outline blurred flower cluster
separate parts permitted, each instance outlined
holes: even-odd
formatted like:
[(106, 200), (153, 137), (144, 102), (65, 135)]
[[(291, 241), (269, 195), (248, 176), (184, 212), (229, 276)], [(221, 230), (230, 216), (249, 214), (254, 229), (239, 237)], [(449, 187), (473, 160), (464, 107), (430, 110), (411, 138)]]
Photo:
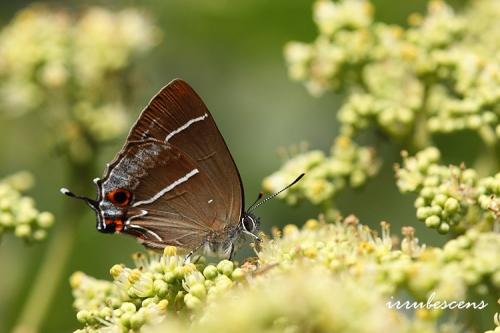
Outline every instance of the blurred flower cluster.
[[(433, 292), (440, 301), (467, 300), (467, 290), (473, 288), (482, 295), (495, 294), (500, 290), (500, 235), (495, 233), (482, 233), (471, 231), (449, 242), (443, 249), (421, 246), (411, 227), (404, 227), (402, 241), (398, 242), (391, 237), (388, 223), (382, 222), (381, 236), (358, 222), (354, 216), (349, 216), (342, 222), (329, 224), (313, 219), (306, 222), (302, 230), (294, 225), (288, 225), (281, 231), (276, 231), (273, 239), (264, 242), (256, 260), (248, 261), (238, 268), (236, 263), (224, 260), (215, 265), (184, 263), (184, 257), (177, 255), (175, 248), (167, 247), (162, 256), (154, 255), (136, 257), (136, 269), (116, 265), (110, 269), (114, 282), (98, 280), (77, 272), (71, 278), (78, 318), (86, 326), (80, 332), (91, 332), (106, 328), (113, 332), (137, 331), (145, 324), (144, 332), (174, 331), (205, 332), (233, 331), (252, 332), (302, 332), (312, 328), (319, 332), (457, 332), (446, 325), (437, 329), (434, 321), (444, 313), (436, 309), (419, 309), (409, 321), (399, 312), (385, 305), (391, 294), (400, 293), (410, 294), (415, 300), (424, 300)], [(156, 326), (165, 317), (163, 324)], [(382, 315), (386, 320), (378, 320)]]
[(486, 144), (495, 144), (500, 138), (500, 111), (498, 107), (500, 100), (500, 69), (498, 36), (500, 8), (496, 0), (476, 1), (463, 13), (457, 14), (444, 1), (434, 0), (429, 3), (427, 15), (413, 14), (408, 18), (410, 25), (408, 29), (375, 21), (371, 3), (366, 0), (344, 0), (336, 2), (329, 0), (318, 0), (314, 9), (314, 18), (320, 34), (313, 43), (291, 42), (284, 48), (291, 78), (304, 82), (311, 93), (319, 94), (329, 89), (346, 91), (348, 95), (347, 100), (338, 115), (344, 134), (353, 135), (360, 130), (375, 124), (390, 136), (398, 138), (423, 134), (422, 128), (430, 132), (449, 132), (465, 130), (477, 131)]
[(146, 16), (135, 9), (125, 9), (115, 12), (99, 7), (91, 7), (80, 15), (74, 15), (68, 11), (54, 9), (41, 5), (32, 5), (18, 13), (11, 22), (0, 31), (0, 112), (6, 115), (16, 116), (31, 111), (43, 111), (47, 113), (43, 118), (51, 132), (57, 133), (55, 145), (74, 161), (83, 162), (90, 158), (95, 143), (116, 138), (125, 130), (128, 123), (126, 115), (127, 89), (131, 85), (129, 72), (132, 64), (136, 58), (150, 50), (158, 41), (159, 33)]
[(379, 162), (375, 157), (373, 149), (366, 147), (361, 147), (346, 136), (340, 136), (336, 140), (328, 157), (323, 152), (316, 150), (303, 152), (287, 160), (281, 169), (264, 179), (263, 188), (270, 192), (276, 192), (292, 182), (299, 175), (304, 172), (308, 175), (293, 187), (281, 195), (291, 204), (295, 204), (301, 199), (306, 199), (316, 205), (330, 205), (335, 194), (347, 186), (358, 187), (364, 184), (368, 178), (378, 172)]
[(208, 333), (231, 332), (266, 333), (277, 332), (335, 332), (356, 333), (360, 332), (381, 333), (385, 332), (432, 333), (440, 331), (422, 321), (411, 322), (401, 313), (388, 309), (384, 304), (384, 297), (376, 291), (369, 292), (352, 282), (345, 281), (341, 282), (330, 278), (327, 271), (319, 267), (300, 266), (298, 270), (287, 272), (281, 271), (253, 281), (251, 288), (233, 290), (211, 306), (206, 308), (200, 319), (190, 324), (184, 321), (167, 318), (162, 324), (149, 327), (143, 331), (149, 333), (172, 332), (200, 332)]
[(11, 231), (18, 237), (23, 239), (28, 242), (46, 239), (47, 231), (52, 225), (54, 221), (54, 216), (48, 212), (41, 212), (36, 209), (34, 200), (21, 194), (33, 185), (33, 177), (28, 172), (19, 172), (15, 174), (0, 180), (0, 238), (4, 234)]
[(414, 192), (419, 194), (414, 204), (417, 209), (417, 218), (425, 223), (427, 227), (436, 229), (441, 233), (446, 233), (452, 229), (458, 233), (474, 225), (488, 224), (491, 231), (493, 223), (499, 223), (498, 210), (500, 203), (500, 173), (493, 177), (479, 178), (475, 170), (462, 166), (445, 166), (440, 164), (440, 152), (435, 148), (431, 147), (417, 153), (414, 157), (410, 157), (403, 151), (403, 165), (396, 167), (397, 184), (401, 192)]

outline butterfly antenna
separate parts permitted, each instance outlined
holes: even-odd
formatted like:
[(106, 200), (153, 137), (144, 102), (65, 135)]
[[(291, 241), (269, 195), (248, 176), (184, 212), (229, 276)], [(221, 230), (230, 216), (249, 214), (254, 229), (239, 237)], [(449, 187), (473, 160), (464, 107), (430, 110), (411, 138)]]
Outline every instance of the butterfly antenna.
[(98, 209), (98, 202), (95, 200), (91, 199), (87, 197), (77, 195), (72, 192), (66, 188), (61, 188), (60, 191), (63, 194), (73, 198), (85, 201), (89, 206), (95, 209)]
[(250, 213), (254, 211), (257, 208), (266, 202), (272, 199), (280, 194), (293, 186), (298, 182), (302, 179), (301, 178), (306, 174), (304, 172), (300, 175), (292, 182), (277, 192), (269, 196), (263, 200), (259, 202), (258, 202), (262, 197), (259, 192), (259, 198), (250, 207), (247, 212)]
[(252, 210), (255, 205), (261, 200), (264, 195), (264, 193), (263, 192), (259, 192), (259, 193), (256, 199), (247, 209), (247, 211), (248, 211)]

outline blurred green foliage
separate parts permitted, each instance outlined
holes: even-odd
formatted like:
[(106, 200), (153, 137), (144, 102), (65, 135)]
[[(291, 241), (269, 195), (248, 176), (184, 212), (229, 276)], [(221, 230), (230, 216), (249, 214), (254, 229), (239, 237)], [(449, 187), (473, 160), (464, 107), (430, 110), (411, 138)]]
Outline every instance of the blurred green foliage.
[[(130, 124), (154, 92), (176, 76), (188, 81), (204, 99), (212, 112), (238, 165), (244, 181), (247, 197), (251, 197), (259, 191), (262, 178), (278, 168), (280, 164), (275, 148), (307, 140), (312, 147), (326, 151), (332, 138), (339, 132), (335, 113), (342, 97), (330, 94), (319, 99), (311, 97), (300, 85), (289, 81), (282, 53), (284, 44), (291, 40), (312, 40), (316, 35), (316, 29), (311, 19), (312, 1), (280, 1), (248, 0), (236, 3), (228, 0), (73, 1), (69, 3), (49, 0), (43, 3), (66, 6), (76, 11), (92, 5), (102, 5), (117, 11), (126, 6), (137, 6), (149, 13), (162, 32), (162, 42), (148, 58), (141, 61), (134, 69), (143, 79), (134, 85), (136, 98), (127, 105)], [(22, 169), (30, 170), (37, 178), (37, 185), (29, 194), (36, 199), (39, 209), (53, 211), (57, 219), (66, 203), (57, 190), (64, 185), (64, 162), (48, 150), (49, 143), (39, 114), (32, 113), (20, 118), (2, 118), (0, 125), (0, 175), (7, 175)], [(399, 147), (381, 146), (379, 152), (385, 161), (376, 180), (356, 192), (348, 191), (338, 198), (338, 206), (345, 212), (354, 212), (367, 224), (374, 225), (383, 219), (402, 225), (416, 225), (420, 236), (428, 243), (441, 243), (444, 239), (427, 232), (417, 224), (411, 198), (399, 195), (393, 180), (392, 163), (399, 160)], [(46, 243), (27, 247), (15, 239), (6, 236), (0, 248), (0, 272), (3, 284), (0, 290), (0, 332), (8, 331), (14, 323), (41, 261)], [(76, 245), (64, 277), (78, 270), (99, 278), (105, 278), (110, 265), (117, 262), (130, 263), (129, 254), (142, 248), (131, 238), (99, 234), (95, 231), (93, 213), (89, 210), (77, 227)], [(60, 284), (43, 332), (71, 331), (78, 326), (73, 314), (70, 285), (65, 280)], [(316, 208), (306, 205), (291, 210), (279, 202), (273, 202), (261, 209), (264, 231), (277, 224), (299, 223), (317, 212)], [(407, 2), (379, 0), (374, 2), (377, 19), (385, 22), (403, 24), (410, 12), (424, 12), (426, 1), (418, 0)], [(460, 135), (453, 138), (440, 141), (450, 154), (448, 163), (473, 158), (462, 154), (464, 150), (473, 151), (479, 142), (466, 135)], [(0, 24), (7, 24), (20, 9), (32, 2), (26, 1), (0, 3)], [(120, 138), (105, 146), (96, 163), (103, 168), (123, 142)], [(90, 177), (84, 194), (93, 195), (94, 187)], [(452, 5), (460, 7), (464, 1), (453, 1)], [(78, 222), (58, 220), (58, 224)]]
[(40, 212), (36, 209), (34, 201), (32, 198), (22, 195), (23, 192), (33, 186), (33, 177), (28, 172), (19, 172), (4, 179), (0, 179), (0, 242), (5, 233), (13, 232), (18, 237), (25, 240), (28, 244), (34, 241), (43, 241), (47, 236), (47, 231), (52, 225), (54, 221), (54, 216), (48, 212)]

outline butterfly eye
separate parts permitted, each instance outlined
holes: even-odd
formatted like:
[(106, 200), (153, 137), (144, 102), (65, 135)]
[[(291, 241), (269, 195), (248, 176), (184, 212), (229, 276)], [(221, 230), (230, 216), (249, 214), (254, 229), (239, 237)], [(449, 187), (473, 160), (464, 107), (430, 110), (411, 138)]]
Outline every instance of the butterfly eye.
[(130, 192), (124, 189), (115, 189), (107, 194), (107, 198), (116, 206), (121, 206), (121, 207), (126, 205), (130, 202), (131, 194)]
[(251, 217), (247, 216), (243, 219), (243, 225), (246, 231), (253, 232), (255, 228), (255, 223)]

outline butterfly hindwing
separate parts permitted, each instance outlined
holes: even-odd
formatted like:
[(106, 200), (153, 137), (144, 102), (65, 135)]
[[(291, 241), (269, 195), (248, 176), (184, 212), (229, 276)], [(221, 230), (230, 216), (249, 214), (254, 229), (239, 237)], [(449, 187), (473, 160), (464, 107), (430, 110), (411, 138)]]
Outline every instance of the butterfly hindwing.
[[(130, 141), (117, 157), (114, 164), (101, 184), (103, 198), (107, 198), (109, 193), (120, 189), (131, 193), (131, 199), (122, 210), (125, 214), (123, 221), (123, 232), (138, 236), (146, 242), (192, 248), (199, 245), (212, 232), (219, 232), (223, 230), (225, 223), (225, 214), (213, 208), (215, 201), (222, 200), (219, 193), (214, 190), (212, 182), (203, 170), (199, 170), (192, 158), (174, 146), (152, 139), (138, 141)], [(102, 200), (106, 205), (106, 199)]]

